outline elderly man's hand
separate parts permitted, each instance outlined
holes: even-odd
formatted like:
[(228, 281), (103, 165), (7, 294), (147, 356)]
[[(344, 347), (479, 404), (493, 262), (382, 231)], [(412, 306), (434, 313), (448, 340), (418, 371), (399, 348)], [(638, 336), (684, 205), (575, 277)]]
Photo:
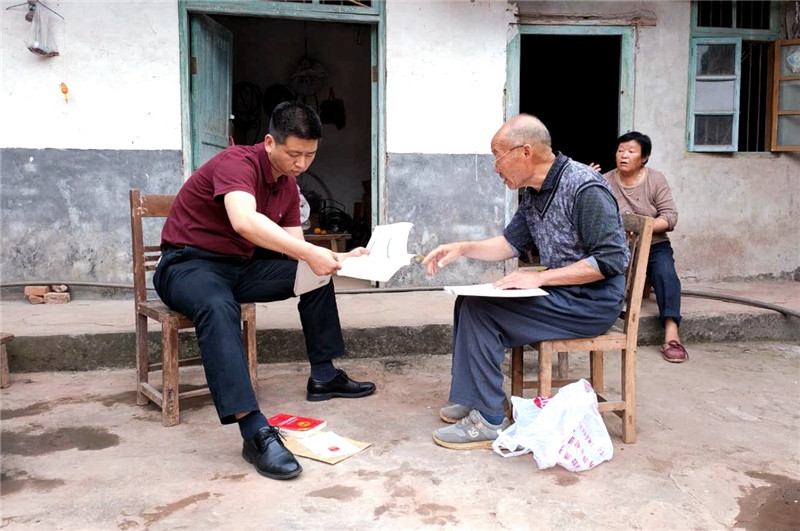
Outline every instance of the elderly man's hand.
[(441, 245), (437, 247), (426, 256), (422, 262), (423, 265), (427, 267), (427, 273), (430, 275), (437, 273), (439, 269), (445, 266), (449, 263), (463, 255), (463, 246), (461, 242)]
[(493, 283), (493, 287), (500, 289), (529, 289), (540, 288), (543, 284), (542, 271), (519, 271), (519, 270), (509, 274), (497, 281)]

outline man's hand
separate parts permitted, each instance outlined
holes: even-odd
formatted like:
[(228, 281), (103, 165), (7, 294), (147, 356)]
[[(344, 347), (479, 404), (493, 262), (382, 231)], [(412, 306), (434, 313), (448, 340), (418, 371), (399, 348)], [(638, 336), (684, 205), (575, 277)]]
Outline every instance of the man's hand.
[(593, 162), (588, 165), (591, 169), (592, 169), (598, 172), (601, 172), (601, 166), (598, 164)]
[(356, 257), (364, 255), (368, 255), (370, 251), (363, 247), (357, 247), (345, 253), (334, 253), (338, 261), (342, 262), (348, 258), (352, 257)]
[(425, 257), (421, 264), (427, 267), (427, 271), (429, 275), (433, 275), (441, 268), (460, 257), (464, 254), (464, 247), (461, 242), (439, 245)]
[(521, 289), (529, 289), (540, 288), (543, 284), (544, 279), (543, 279), (541, 271), (521, 271), (517, 270), (493, 283), (493, 287), (500, 289), (510, 289), (514, 288)]
[(319, 276), (335, 274), (342, 267), (337, 258), (337, 254), (330, 250), (316, 245), (309, 244), (309, 246), (300, 258), (308, 263), (314, 273)]

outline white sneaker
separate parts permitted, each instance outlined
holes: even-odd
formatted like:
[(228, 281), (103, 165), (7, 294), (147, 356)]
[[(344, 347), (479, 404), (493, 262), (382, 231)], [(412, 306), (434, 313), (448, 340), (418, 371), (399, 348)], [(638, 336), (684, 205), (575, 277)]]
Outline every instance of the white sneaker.
[(506, 417), (500, 425), (494, 425), (487, 423), (478, 410), (471, 410), (467, 416), (459, 420), (456, 424), (438, 429), (433, 434), (434, 442), (441, 446), (452, 449), (491, 449), (493, 441), (498, 437), (498, 431), (507, 428), (511, 423)]

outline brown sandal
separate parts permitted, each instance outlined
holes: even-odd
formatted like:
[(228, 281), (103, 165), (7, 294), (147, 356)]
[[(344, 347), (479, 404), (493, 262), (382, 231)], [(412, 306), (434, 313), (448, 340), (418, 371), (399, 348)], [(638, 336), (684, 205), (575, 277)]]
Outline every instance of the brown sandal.
[(662, 345), (662, 355), (665, 360), (672, 363), (681, 363), (689, 359), (688, 353), (683, 345), (679, 341), (671, 340), (669, 342)]

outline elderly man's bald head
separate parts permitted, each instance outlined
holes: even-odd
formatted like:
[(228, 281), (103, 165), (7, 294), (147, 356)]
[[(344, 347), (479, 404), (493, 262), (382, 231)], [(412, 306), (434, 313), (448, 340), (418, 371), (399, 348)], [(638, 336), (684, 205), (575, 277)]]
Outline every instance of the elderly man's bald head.
[(528, 114), (520, 114), (508, 120), (498, 132), (496, 136), (504, 138), (509, 145), (527, 144), (534, 146), (538, 144), (551, 147), (551, 136), (545, 125), (535, 116)]

